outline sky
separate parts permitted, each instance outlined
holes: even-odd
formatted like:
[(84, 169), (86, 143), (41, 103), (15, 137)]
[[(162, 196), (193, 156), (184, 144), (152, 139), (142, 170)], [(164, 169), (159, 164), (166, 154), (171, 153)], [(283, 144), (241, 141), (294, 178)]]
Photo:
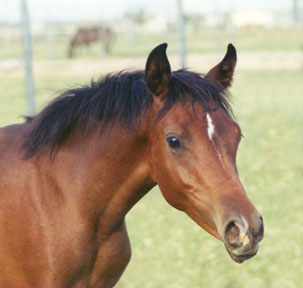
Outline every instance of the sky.
[[(28, 0), (29, 9), (32, 22), (38, 22), (59, 21), (64, 22), (75, 21), (110, 21), (121, 18), (127, 13), (131, 13), (143, 9), (150, 14), (176, 14), (176, 0), (48, 0)], [(247, 10), (290, 11), (292, 6), (293, 0), (183, 0), (184, 9), (186, 13), (207, 14), (217, 12)], [(20, 0), (0, 0), (0, 22), (18, 23), (20, 20)], [(302, 5), (303, 0), (298, 0), (300, 3)]]

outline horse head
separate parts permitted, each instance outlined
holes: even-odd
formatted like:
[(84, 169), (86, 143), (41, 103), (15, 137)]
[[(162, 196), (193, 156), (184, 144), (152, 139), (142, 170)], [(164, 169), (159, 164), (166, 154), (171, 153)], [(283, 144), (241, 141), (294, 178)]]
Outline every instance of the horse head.
[(153, 113), (154, 117), (152, 133), (152, 147), (150, 155), (153, 172), (153, 176), (166, 200), (174, 207), (183, 211), (210, 234), (223, 241), (228, 252), (233, 260), (240, 263), (255, 255), (258, 249), (258, 243), (263, 237), (263, 222), (262, 217), (248, 198), (239, 178), (236, 163), (236, 153), (241, 137), (241, 129), (232, 116), (228, 102), (227, 88), (231, 85), (237, 59), (235, 47), (230, 44), (226, 54), (222, 61), (208, 72), (205, 76), (185, 70), (172, 72), (166, 53), (167, 44), (162, 44), (154, 49), (150, 54), (146, 64), (145, 77), (147, 86), (153, 95)]

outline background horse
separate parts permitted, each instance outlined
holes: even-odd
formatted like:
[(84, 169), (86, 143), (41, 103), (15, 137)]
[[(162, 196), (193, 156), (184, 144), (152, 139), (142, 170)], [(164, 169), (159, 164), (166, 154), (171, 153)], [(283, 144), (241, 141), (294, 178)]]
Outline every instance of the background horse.
[(238, 176), (235, 159), (241, 133), (239, 126), (233, 119), (226, 92), (231, 83), (236, 62), (236, 51), (230, 44), (224, 59), (204, 76), (187, 70), (171, 71), (166, 54), (166, 43), (153, 49), (148, 58), (145, 71), (126, 72), (110, 75), (90, 86), (68, 90), (36, 116), (28, 119), (26, 123), (5, 127), (0, 130), (0, 287), (114, 287), (130, 260), (131, 253), (125, 222), (125, 215), (153, 186), (158, 185), (165, 199), (173, 206), (189, 215), (198, 225), (223, 242), (232, 259), (239, 263), (257, 254), (258, 243), (263, 237), (262, 218), (248, 198)]
[(83, 28), (79, 28), (72, 38), (69, 45), (68, 56), (69, 58), (73, 58), (75, 53), (75, 49), (80, 46), (88, 46), (95, 42), (99, 41), (102, 45), (105, 54), (109, 54), (110, 50), (113, 40), (113, 36), (114, 36), (113, 32), (109, 27), (101, 26), (96, 26), (98, 27)]

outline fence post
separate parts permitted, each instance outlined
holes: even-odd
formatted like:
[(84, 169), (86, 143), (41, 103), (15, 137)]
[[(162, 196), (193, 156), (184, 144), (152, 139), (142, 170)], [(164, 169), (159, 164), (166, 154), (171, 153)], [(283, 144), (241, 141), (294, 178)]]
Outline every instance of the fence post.
[(185, 68), (186, 64), (186, 43), (185, 32), (184, 17), (184, 13), (183, 9), (182, 0), (176, 0), (177, 2), (178, 20), (178, 33), (179, 47), (179, 51), (181, 66), (183, 68)]
[(28, 9), (26, 0), (21, 0), (21, 16), (22, 20), (21, 22), (23, 33), (23, 52), (24, 56), (25, 74), (25, 85), (26, 89), (27, 107), (29, 115), (34, 115), (36, 111), (35, 98), (35, 93), (33, 73), (32, 64), (32, 43), (30, 27), (30, 23)]

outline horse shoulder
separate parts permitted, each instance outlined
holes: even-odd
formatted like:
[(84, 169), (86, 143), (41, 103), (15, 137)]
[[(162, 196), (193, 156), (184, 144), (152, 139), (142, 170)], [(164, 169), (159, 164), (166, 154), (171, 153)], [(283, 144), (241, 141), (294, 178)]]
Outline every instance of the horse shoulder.
[(91, 267), (94, 257), (96, 243), (92, 238), (76, 208), (69, 203), (62, 195), (60, 186), (50, 172), (50, 163), (44, 159), (32, 159), (24, 160), (20, 147), (28, 124), (8, 126), (0, 129), (0, 269), (1, 273), (0, 282), (4, 280), (14, 284), (21, 283), (51, 283), (56, 276), (56, 283), (64, 279), (75, 279), (77, 273), (88, 273), (83, 267)]

